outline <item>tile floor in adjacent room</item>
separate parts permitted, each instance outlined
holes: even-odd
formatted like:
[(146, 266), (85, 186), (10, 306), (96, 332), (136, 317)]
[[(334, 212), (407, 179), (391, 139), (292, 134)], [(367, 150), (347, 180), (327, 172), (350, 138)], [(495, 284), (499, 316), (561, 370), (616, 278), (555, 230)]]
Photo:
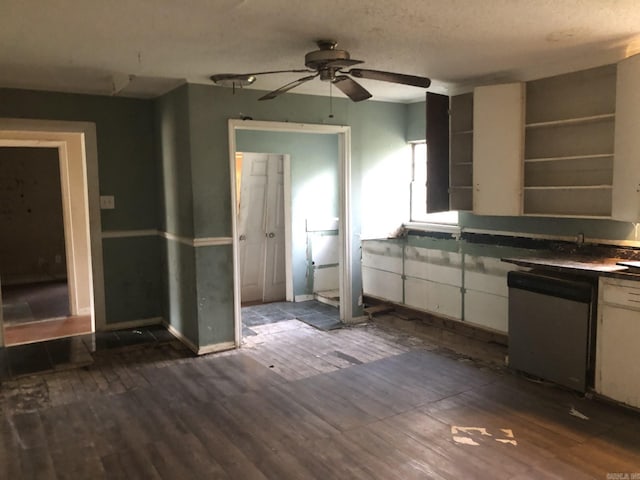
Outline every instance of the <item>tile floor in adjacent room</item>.
[(342, 324), (339, 319), (339, 308), (314, 300), (310, 300), (303, 302), (276, 302), (242, 307), (243, 335), (250, 336), (255, 334), (251, 327), (261, 325), (287, 320), (297, 319), (321, 330), (329, 330), (340, 328)]

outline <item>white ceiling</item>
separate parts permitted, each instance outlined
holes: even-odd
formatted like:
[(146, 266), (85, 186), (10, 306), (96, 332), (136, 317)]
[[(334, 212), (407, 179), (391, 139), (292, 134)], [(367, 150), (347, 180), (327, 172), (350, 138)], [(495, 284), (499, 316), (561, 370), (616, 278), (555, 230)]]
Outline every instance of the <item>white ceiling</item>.
[[(155, 97), (183, 82), (210, 84), (210, 74), (304, 68), (304, 54), (315, 49), (315, 39), (334, 39), (366, 68), (428, 76), (434, 81), (430, 90), (450, 94), (483, 83), (529, 79), (611, 63), (640, 50), (640, 0), (181, 0), (0, 0), (0, 86), (111, 95), (117, 89), (122, 96)], [(422, 89), (364, 80), (360, 82), (373, 93), (374, 99), (404, 102), (425, 98)], [(270, 91), (305, 74), (279, 74), (260, 77), (251, 88)], [(323, 95), (330, 93), (328, 84), (315, 79), (292, 92)]]

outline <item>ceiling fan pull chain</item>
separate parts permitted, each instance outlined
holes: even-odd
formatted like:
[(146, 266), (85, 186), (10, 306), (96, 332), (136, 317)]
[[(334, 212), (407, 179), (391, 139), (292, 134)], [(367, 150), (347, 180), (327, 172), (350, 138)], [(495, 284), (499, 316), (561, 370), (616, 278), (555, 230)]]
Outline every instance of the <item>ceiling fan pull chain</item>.
[(333, 118), (334, 117), (333, 112), (332, 98), (332, 93), (333, 83), (331, 82), (329, 82), (330, 90), (330, 96), (329, 100), (330, 106), (329, 118)]

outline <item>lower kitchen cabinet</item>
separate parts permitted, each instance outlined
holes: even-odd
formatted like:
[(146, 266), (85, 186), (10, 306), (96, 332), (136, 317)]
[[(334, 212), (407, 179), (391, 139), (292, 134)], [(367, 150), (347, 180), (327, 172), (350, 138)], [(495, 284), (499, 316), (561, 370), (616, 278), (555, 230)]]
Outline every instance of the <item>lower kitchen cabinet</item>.
[(640, 407), (640, 318), (640, 281), (606, 278), (600, 278), (596, 348), (596, 362), (595, 389), (599, 394), (631, 406)]

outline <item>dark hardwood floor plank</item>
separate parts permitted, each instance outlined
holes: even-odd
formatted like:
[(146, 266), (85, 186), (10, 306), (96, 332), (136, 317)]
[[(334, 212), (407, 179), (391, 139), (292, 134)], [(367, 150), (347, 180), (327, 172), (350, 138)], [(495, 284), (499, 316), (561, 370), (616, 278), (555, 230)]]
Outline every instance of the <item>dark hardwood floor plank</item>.
[(221, 466), (214, 461), (210, 460), (208, 452), (202, 446), (192, 435), (186, 434), (178, 436), (171, 436), (165, 440), (153, 442), (146, 447), (150, 460), (162, 479), (166, 480), (200, 478), (225, 480), (230, 478)]
[[(209, 415), (203, 415), (197, 408), (181, 409), (177, 415), (191, 433), (195, 437), (204, 445), (208, 453), (217, 463), (221, 465), (231, 479), (240, 478), (250, 480), (265, 480), (266, 476), (249, 460), (243, 447), (239, 447), (220, 429), (216, 423), (209, 419)], [(208, 406), (204, 404), (199, 407), (204, 409)]]
[(406, 434), (404, 430), (395, 427), (388, 422), (380, 421), (368, 425), (364, 427), (382, 439), (385, 443), (398, 451), (403, 453), (414, 461), (426, 466), (437, 475), (443, 478), (451, 479), (468, 478), (472, 478), (477, 474), (474, 470), (464, 462), (452, 462), (450, 459), (431, 449), (411, 436)]
[(138, 479), (161, 480), (162, 478), (156, 469), (148, 455), (143, 448), (138, 448), (134, 450), (121, 450), (105, 456), (101, 459), (106, 478), (121, 480)]
[(275, 387), (280, 389), (285, 393), (295, 399), (307, 409), (334, 427), (342, 431), (360, 425), (374, 421), (377, 419), (347, 399), (330, 395), (329, 393), (315, 387), (312, 381), (305, 383), (305, 379)]
[(74, 444), (70, 446), (63, 444), (50, 449), (50, 453), (56, 474), (56, 479), (61, 480), (94, 479), (106, 479), (102, 462), (94, 447), (90, 444), (83, 446)]
[(276, 387), (273, 387), (255, 394), (259, 399), (269, 405), (277, 412), (276, 417), (289, 426), (296, 436), (300, 436), (306, 440), (324, 438), (337, 434), (339, 430), (302, 405), (296, 398), (289, 395), (281, 389)]
[(21, 449), (19, 455), (21, 468), (19, 476), (14, 478), (29, 479), (55, 480), (57, 477), (54, 466), (48, 448), (45, 446), (33, 448)]

